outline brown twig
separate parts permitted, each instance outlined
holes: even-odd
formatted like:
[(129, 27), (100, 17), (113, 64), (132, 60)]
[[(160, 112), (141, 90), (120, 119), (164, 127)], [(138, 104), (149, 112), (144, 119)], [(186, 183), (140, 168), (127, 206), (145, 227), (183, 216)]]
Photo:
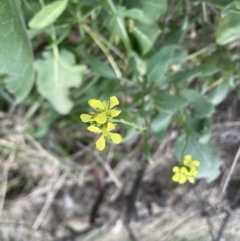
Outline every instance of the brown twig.
[(205, 207), (205, 203), (201, 196), (199, 192), (198, 193), (196, 189), (194, 186), (193, 191), (199, 202), (201, 208), (202, 214), (203, 215), (206, 217), (207, 224), (210, 236), (212, 241), (215, 241), (215, 238), (213, 232), (213, 226), (211, 220), (207, 211)]
[(137, 175), (137, 176), (134, 183), (132, 187), (132, 189), (130, 193), (127, 198), (126, 202), (126, 206), (125, 219), (124, 221), (125, 225), (128, 225), (130, 222), (133, 215), (134, 214), (136, 214), (136, 209), (135, 204), (137, 197), (137, 195), (141, 185), (142, 179), (144, 175), (146, 167), (144, 165), (142, 168), (138, 170)]
[(222, 194), (224, 195), (227, 189), (232, 175), (234, 171), (238, 161), (240, 157), (240, 145), (237, 153), (235, 157), (232, 165), (227, 177), (222, 190)]

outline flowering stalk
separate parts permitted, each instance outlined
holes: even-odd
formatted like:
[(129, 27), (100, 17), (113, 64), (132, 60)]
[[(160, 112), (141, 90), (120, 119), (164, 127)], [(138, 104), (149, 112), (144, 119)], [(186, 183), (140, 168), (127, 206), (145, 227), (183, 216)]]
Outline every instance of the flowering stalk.
[(89, 99), (88, 103), (92, 109), (91, 110), (88, 114), (82, 114), (80, 115), (80, 119), (85, 123), (89, 123), (90, 125), (87, 129), (90, 131), (101, 135), (99, 139), (96, 142), (96, 148), (101, 151), (105, 148), (107, 140), (111, 140), (114, 144), (118, 144), (122, 141), (121, 135), (117, 133), (113, 133), (112, 130), (115, 130), (116, 124), (113, 124), (113, 118), (118, 116), (121, 112), (120, 110), (116, 110), (114, 107), (119, 104), (119, 102), (116, 96), (111, 96), (109, 102), (105, 101), (101, 101), (96, 99)]
[(133, 127), (138, 130), (143, 132), (144, 131), (148, 128), (144, 128), (140, 126), (139, 126), (134, 123), (129, 122), (122, 119), (114, 119), (113, 122), (118, 123), (122, 123)]
[(177, 166), (176, 165), (173, 169), (174, 175), (173, 174), (172, 180), (181, 184), (183, 184), (187, 181), (191, 182), (189, 183), (193, 183), (195, 182), (195, 178), (197, 175), (198, 174), (197, 167), (200, 166), (200, 162), (196, 160), (192, 160), (192, 156), (190, 155), (185, 155), (183, 162), (183, 165), (179, 167)]

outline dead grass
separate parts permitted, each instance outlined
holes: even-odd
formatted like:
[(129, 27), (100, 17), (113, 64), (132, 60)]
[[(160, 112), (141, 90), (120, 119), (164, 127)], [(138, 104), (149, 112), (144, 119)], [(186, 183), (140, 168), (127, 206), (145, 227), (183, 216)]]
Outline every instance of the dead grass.
[[(12, 108), (8, 113), (0, 112), (0, 168), (1, 172), (0, 201), (0, 239), (4, 241), (11, 240), (67, 240), (67, 236), (76, 238), (71, 240), (129, 240), (129, 235), (123, 223), (126, 196), (131, 188), (138, 168), (137, 162), (141, 151), (135, 144), (137, 137), (126, 146), (135, 146), (127, 157), (116, 159), (112, 152), (106, 157), (95, 152), (90, 148), (78, 142), (78, 149), (68, 157), (62, 156), (52, 141), (46, 137), (45, 144), (49, 146), (48, 150), (27, 132), (30, 127), (40, 124), (30, 120), (31, 113), (26, 114), (21, 107)], [(203, 214), (202, 201), (209, 214), (212, 233), (217, 233), (224, 217), (223, 209), (227, 207), (228, 201), (221, 196), (220, 181), (210, 185), (200, 182), (196, 187), (199, 197), (189, 185), (179, 187), (171, 182), (171, 169), (175, 162), (172, 149), (176, 136), (174, 130), (169, 132), (159, 146), (153, 143), (154, 164), (148, 166), (143, 180), (144, 188), (154, 187), (153, 194), (140, 191), (137, 201), (137, 207), (139, 216), (138, 221), (131, 222), (130, 227), (137, 240), (152, 240), (171, 241), (176, 240), (195, 241), (210, 240), (208, 219)], [(240, 240), (240, 214), (238, 209), (231, 212), (231, 217), (224, 234), (225, 240)], [(102, 187), (107, 183), (108, 187), (104, 200), (100, 207), (97, 219), (97, 226), (89, 226), (89, 215), (93, 205)], [(219, 144), (222, 154), (228, 158), (223, 170), (227, 172), (232, 160), (232, 155), (228, 155), (225, 149)], [(213, 136), (217, 144), (224, 133), (215, 127)], [(63, 141), (72, 143), (64, 133), (58, 133), (59, 137), (64, 136)], [(223, 124), (235, 123), (234, 127), (240, 124), (236, 119), (228, 119), (228, 123)], [(152, 217), (146, 205), (149, 201), (152, 205)], [(226, 131), (231, 131), (231, 126)], [(117, 149), (117, 154), (122, 151)], [(234, 175), (239, 175), (238, 170)], [(221, 122), (215, 125), (223, 125)], [(236, 169), (239, 170), (239, 162)], [(162, 206), (156, 205), (162, 202)]]

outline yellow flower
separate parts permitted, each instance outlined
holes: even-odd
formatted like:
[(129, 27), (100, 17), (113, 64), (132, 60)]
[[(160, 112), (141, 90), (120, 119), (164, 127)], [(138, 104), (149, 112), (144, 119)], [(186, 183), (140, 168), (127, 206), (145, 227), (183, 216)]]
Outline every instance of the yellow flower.
[(118, 144), (121, 142), (121, 135), (117, 133), (112, 133), (111, 131), (115, 129), (115, 124), (108, 122), (107, 124), (103, 125), (100, 126), (102, 127), (98, 127), (94, 125), (90, 125), (88, 128), (89, 131), (96, 133), (102, 133), (101, 137), (96, 141), (96, 148), (101, 151), (102, 150), (105, 148), (106, 140), (111, 140), (113, 143)]
[(173, 168), (173, 172), (175, 173), (172, 178), (172, 180), (181, 184), (183, 184), (188, 180), (190, 183), (194, 183), (195, 182), (194, 178), (188, 171), (186, 167), (177, 167), (177, 166)]
[(196, 174), (192, 174), (196, 176), (198, 172), (196, 170), (197, 167), (200, 166), (200, 162), (196, 160), (192, 160), (192, 156), (191, 155), (187, 155), (184, 157), (183, 164), (183, 165), (189, 169), (189, 171), (193, 170), (193, 172), (191, 172)]
[(135, 28), (135, 24), (134, 20), (130, 19), (128, 22), (128, 29), (131, 34), (133, 32)]
[(193, 177), (197, 176), (198, 172), (196, 169), (190, 169), (189, 172), (189, 174), (193, 176)]
[(195, 181), (195, 177), (197, 176), (198, 172), (196, 168), (199, 166), (200, 166), (200, 162), (196, 160), (192, 160), (192, 156), (190, 155), (186, 155), (184, 158), (182, 167), (175, 167), (173, 168), (173, 172), (175, 173), (172, 178), (172, 180), (181, 184), (183, 184), (187, 181), (191, 182), (189, 183), (194, 183)]
[(112, 108), (119, 104), (119, 102), (116, 96), (111, 96), (109, 102), (105, 101), (102, 102), (102, 101), (95, 99), (90, 99), (88, 102), (91, 107), (92, 107), (93, 111), (88, 114), (82, 114), (80, 117), (83, 122), (90, 122), (90, 123), (94, 121), (98, 123), (99, 124), (103, 124), (107, 123), (107, 121), (112, 119), (112, 117), (116, 117), (122, 112), (114, 109)]

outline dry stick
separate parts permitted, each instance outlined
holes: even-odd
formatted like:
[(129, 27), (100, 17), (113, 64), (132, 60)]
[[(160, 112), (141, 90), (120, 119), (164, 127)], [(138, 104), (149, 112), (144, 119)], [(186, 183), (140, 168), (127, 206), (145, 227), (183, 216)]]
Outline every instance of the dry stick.
[[(123, 185), (122, 184), (115, 174), (112, 169), (107, 162), (105, 162), (103, 158), (100, 155), (98, 151), (94, 151), (94, 155), (95, 157), (103, 167), (106, 171), (113, 182), (118, 188), (122, 188)], [(82, 148), (82, 147), (88, 149), (86, 150), (92, 151), (92, 149), (87, 146), (83, 145), (81, 142), (77, 142), (77, 145)]]
[(194, 186), (193, 191), (195, 195), (199, 201), (199, 203), (201, 207), (203, 214), (207, 215), (206, 216), (206, 219), (208, 228), (211, 238), (212, 241), (214, 241), (215, 240), (213, 232), (213, 226), (211, 220), (207, 211), (205, 207), (205, 203), (202, 198), (200, 194), (199, 195), (199, 191), (198, 193), (196, 189)]
[(121, 78), (122, 76), (122, 74), (118, 66), (113, 57), (113, 56), (108, 53), (108, 49), (105, 46), (100, 40), (98, 37), (91, 29), (88, 25), (84, 24), (83, 27), (86, 31), (93, 39), (95, 42), (104, 53), (106, 56), (109, 62), (118, 78)]
[(128, 225), (126, 225), (126, 228), (128, 232), (129, 237), (131, 241), (137, 241), (137, 239), (134, 234), (130, 226)]
[(212, 128), (214, 130), (222, 128), (237, 127), (239, 127), (240, 125), (240, 121), (236, 121), (236, 122), (219, 123), (213, 125)]
[(66, 176), (66, 174), (63, 174), (58, 180), (51, 191), (48, 194), (47, 199), (40, 213), (37, 218), (32, 227), (32, 229), (37, 230), (41, 224), (54, 199), (57, 193), (63, 184)]
[(111, 179), (118, 188), (122, 188), (123, 185), (122, 184), (113, 171), (107, 162), (104, 161), (104, 160), (96, 150), (94, 153), (95, 158), (100, 162), (100, 163), (104, 168), (108, 174)]
[(176, 232), (185, 225), (193, 219), (198, 217), (200, 216), (200, 212), (196, 212), (198, 213), (195, 213), (183, 220), (182, 222), (177, 225), (172, 229), (170, 234), (168, 234), (164, 237), (163, 237), (162, 241), (169, 241), (170, 239), (174, 234)]
[(90, 224), (94, 224), (95, 222), (95, 220), (97, 216), (97, 214), (101, 204), (102, 204), (106, 191), (107, 187), (106, 189), (106, 186), (102, 188), (99, 192), (97, 198), (94, 203), (90, 214), (89, 222)]
[(220, 241), (224, 231), (226, 227), (230, 217), (230, 213), (227, 211), (225, 212), (227, 213), (219, 229), (219, 231), (217, 237), (214, 241)]
[(144, 166), (140, 168), (137, 173), (137, 176), (134, 182), (130, 193), (128, 197), (127, 198), (126, 203), (125, 218), (124, 223), (126, 226), (129, 225), (130, 222), (133, 214), (137, 215), (136, 210), (135, 204), (139, 190), (141, 186), (142, 180), (145, 173), (146, 166)]
[[(226, 229), (226, 227), (230, 217), (230, 213), (227, 209), (226, 211), (225, 209), (226, 215), (219, 229), (219, 231), (217, 237), (214, 241), (220, 241), (225, 229)], [(232, 203), (231, 204), (231, 209), (235, 209), (240, 199), (240, 189), (239, 189)]]
[(209, 22), (207, 12), (206, 3), (204, 2), (202, 2), (203, 16), (205, 24), (206, 23), (208, 23)]
[(227, 178), (225, 182), (222, 190), (222, 194), (224, 195), (226, 191), (230, 181), (232, 175), (239, 159), (240, 155), (240, 145), (237, 153), (234, 159), (233, 163), (229, 172)]
[(8, 173), (13, 161), (15, 157), (15, 153), (14, 153), (10, 154), (10, 155), (8, 159), (8, 163), (5, 164), (4, 167), (2, 175), (2, 186), (0, 192), (0, 216), (1, 216), (3, 208), (5, 198), (7, 189), (8, 177)]

